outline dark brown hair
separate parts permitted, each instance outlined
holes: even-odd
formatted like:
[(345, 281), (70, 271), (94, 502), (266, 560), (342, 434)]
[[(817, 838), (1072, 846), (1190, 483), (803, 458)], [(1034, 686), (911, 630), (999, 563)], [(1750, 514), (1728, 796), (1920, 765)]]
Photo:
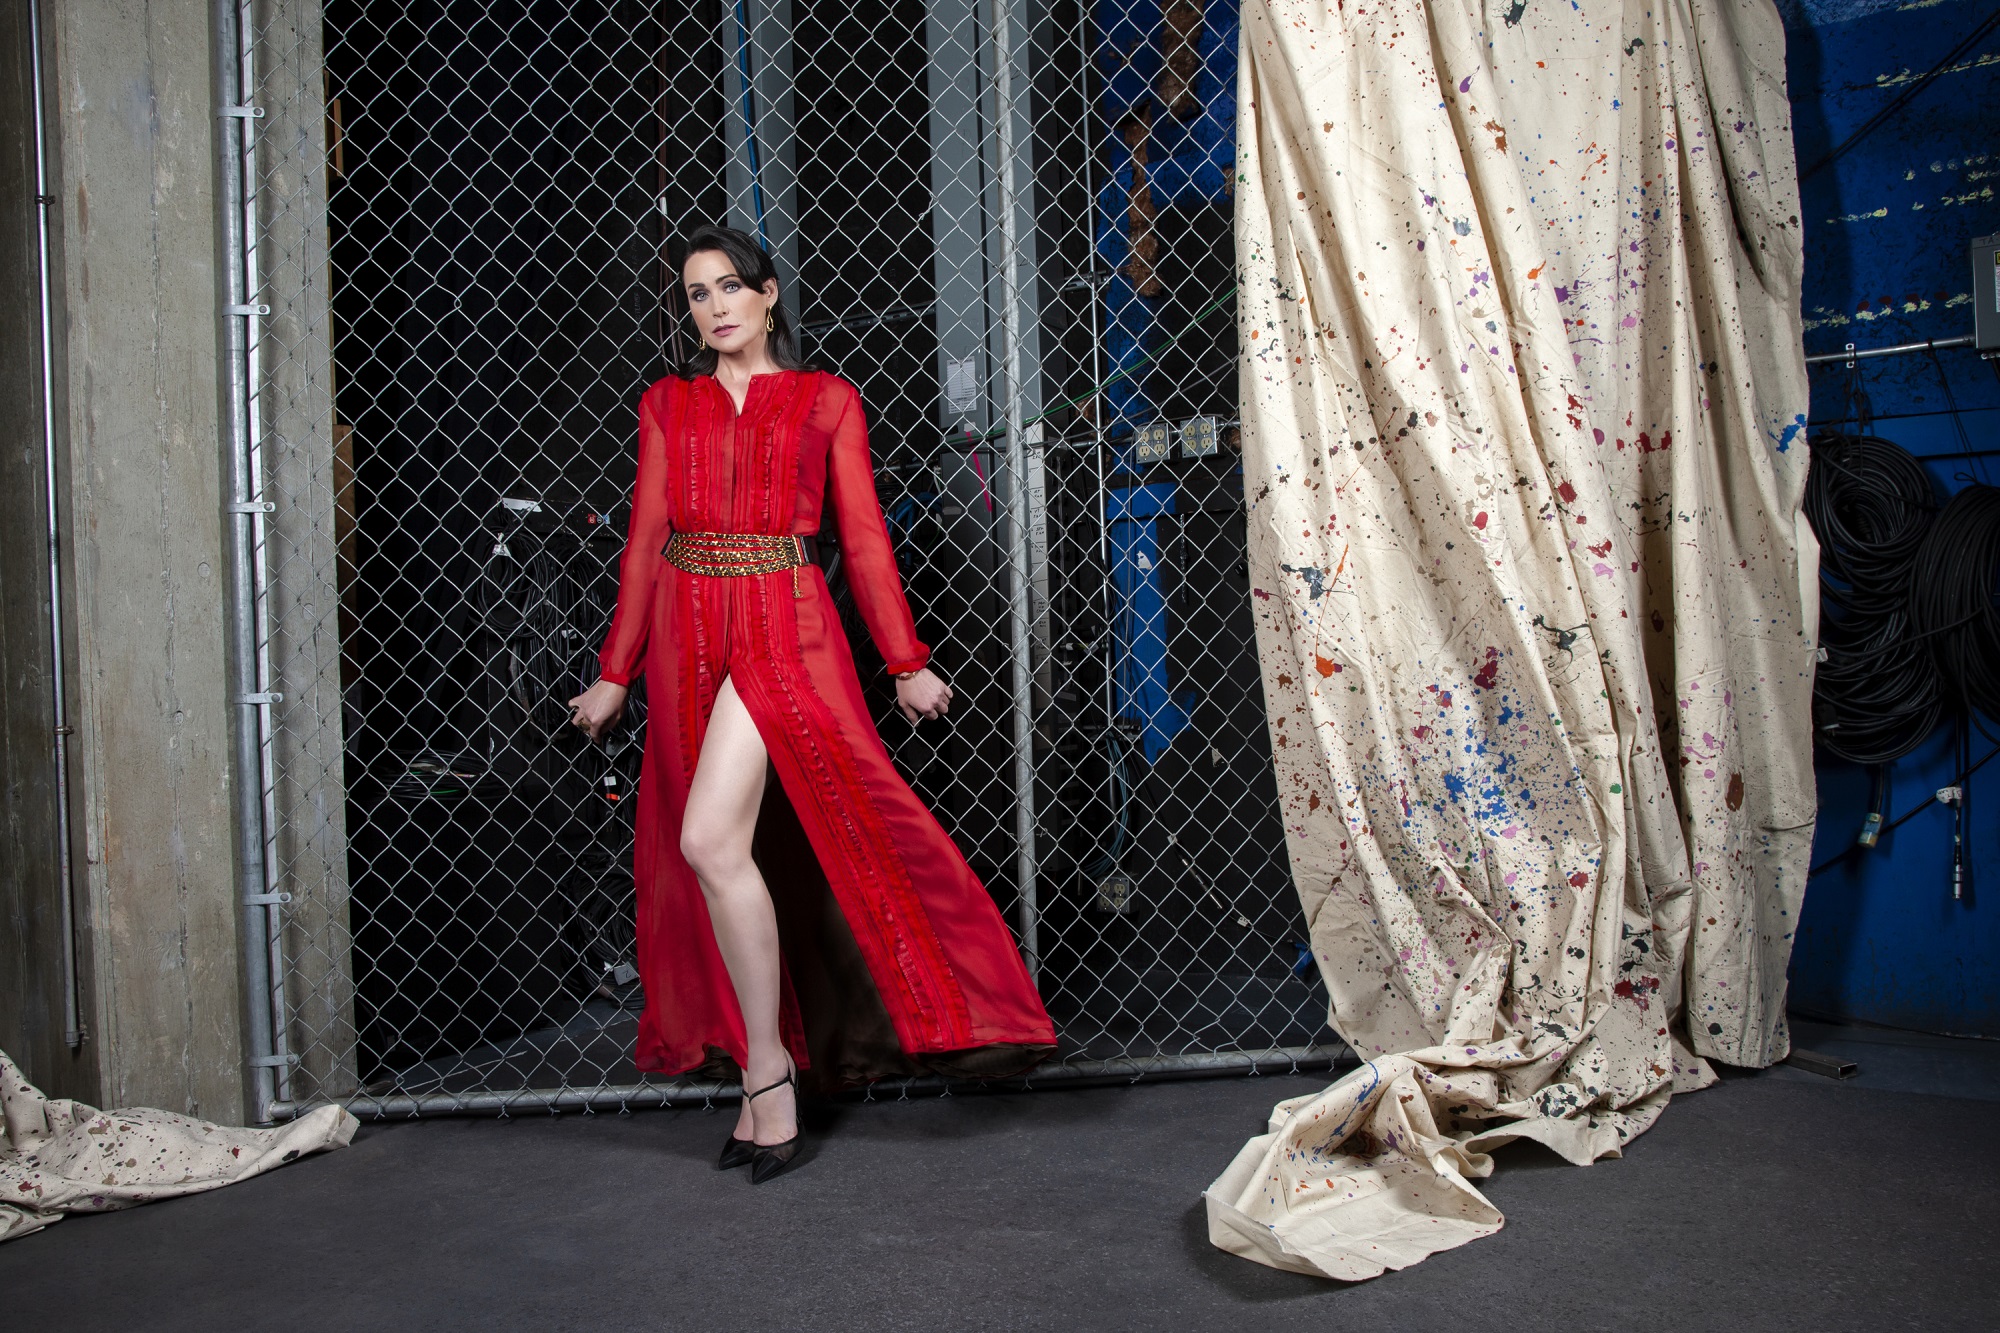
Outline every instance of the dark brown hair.
[[(751, 236), (737, 229), (718, 225), (704, 225), (693, 230), (684, 240), (670, 245), (669, 259), (682, 278), (679, 288), (678, 306), (691, 327), (693, 318), (686, 311), (685, 268), (689, 258), (701, 252), (719, 252), (728, 260), (737, 276), (760, 291), (776, 277), (773, 261)], [(792, 319), (781, 299), (769, 309), (774, 326), (768, 337), (768, 350), (771, 360), (782, 369), (801, 370), (809, 368), (799, 354)], [(685, 379), (714, 374), (719, 354), (695, 333), (691, 354), (675, 358), (674, 373)]]

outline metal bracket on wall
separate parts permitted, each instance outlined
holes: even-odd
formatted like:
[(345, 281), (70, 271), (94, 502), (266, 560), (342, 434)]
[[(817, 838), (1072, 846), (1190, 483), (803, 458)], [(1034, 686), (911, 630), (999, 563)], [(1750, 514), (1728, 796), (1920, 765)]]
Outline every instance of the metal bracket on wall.
[(222, 117), (237, 117), (249, 119), (262, 119), (265, 115), (265, 110), (262, 106), (242, 105), (226, 105), (218, 109), (217, 116)]
[(288, 892), (281, 892), (247, 895), (241, 900), (244, 906), (273, 906), (287, 904), (292, 900), (292, 895)]
[(266, 514), (274, 512), (276, 507), (274, 502), (266, 501), (247, 501), (243, 502), (231, 502), (227, 507), (227, 511), (233, 514)]
[(225, 307), (225, 314), (232, 316), (253, 317), (268, 316), (270, 312), (270, 305), (259, 303), (257, 304), (230, 304)]
[(236, 702), (241, 705), (265, 705), (283, 703), (284, 695), (280, 692), (263, 692), (261, 693), (251, 693), (239, 696)]

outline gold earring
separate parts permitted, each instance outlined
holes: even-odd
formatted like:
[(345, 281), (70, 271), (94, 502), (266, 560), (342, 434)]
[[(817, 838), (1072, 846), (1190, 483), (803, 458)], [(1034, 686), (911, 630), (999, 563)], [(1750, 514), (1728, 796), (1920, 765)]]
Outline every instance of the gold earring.
[(765, 326), (767, 334), (775, 332), (775, 321), (774, 314), (771, 308), (767, 308), (767, 312)]

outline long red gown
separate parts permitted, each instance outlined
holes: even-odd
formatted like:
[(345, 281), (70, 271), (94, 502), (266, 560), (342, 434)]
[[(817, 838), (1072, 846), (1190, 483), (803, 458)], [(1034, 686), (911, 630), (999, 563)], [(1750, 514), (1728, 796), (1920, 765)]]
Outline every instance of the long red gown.
[(1049, 1054), (1054, 1029), (995, 904), (952, 841), (896, 771), (870, 717), (837, 611), (817, 566), (766, 575), (706, 577), (670, 566), (661, 555), (671, 531), (816, 535), (829, 486), (852, 595), (890, 672), (921, 668), (930, 652), (917, 638), (877, 498), (858, 391), (832, 374), (787, 371), (753, 377), (742, 413), (713, 377), (661, 379), (641, 397), (638, 474), (616, 612), (599, 660), (603, 679), (625, 684), (644, 668), (650, 716), (636, 814), (637, 958), (646, 996), (635, 1055), (640, 1070), (673, 1073), (746, 1061), (744, 1026), (697, 881), (678, 848), (685, 801), (716, 692), (730, 678), (760, 732), (779, 780), (760, 814), (755, 851), (778, 911), (784, 966), (781, 1031), (798, 1064), (824, 1089), (925, 1070), (981, 1078), (1021, 1071)]

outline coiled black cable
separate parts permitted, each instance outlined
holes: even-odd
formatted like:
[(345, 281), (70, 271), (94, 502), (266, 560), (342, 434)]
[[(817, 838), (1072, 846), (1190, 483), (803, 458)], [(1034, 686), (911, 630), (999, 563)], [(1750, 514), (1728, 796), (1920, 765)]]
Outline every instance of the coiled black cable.
[(1825, 432), (1811, 438), (1812, 460), (1804, 503), (1806, 515), (1819, 541), (1822, 598), (1820, 640), (1825, 656), (1817, 671), (1813, 712), (1818, 741), (1828, 752), (1863, 765), (1885, 764), (1912, 752), (1937, 725), (1945, 706), (1937, 665), (1911, 620), (1912, 581), (1918, 553), (1937, 508), (1935, 485), (1920, 463), (1900, 446), (1878, 437)]
[(1933, 482), (1920, 463), (1898, 444), (1874, 436), (1822, 433), (1812, 440), (1812, 467), (1804, 500), (1807, 516), (1822, 546), (1821, 567), (1826, 596), (1844, 613), (1874, 617), (1902, 607), (1906, 600), (1912, 561), (1929, 528), (1937, 506)]
[(1939, 671), (1947, 700), (1976, 721), (1980, 715), (2000, 723), (2000, 488), (1975, 483), (1958, 492), (1944, 508), (1915, 555), (1910, 601), (1911, 619), (1915, 631), (1925, 639)]

